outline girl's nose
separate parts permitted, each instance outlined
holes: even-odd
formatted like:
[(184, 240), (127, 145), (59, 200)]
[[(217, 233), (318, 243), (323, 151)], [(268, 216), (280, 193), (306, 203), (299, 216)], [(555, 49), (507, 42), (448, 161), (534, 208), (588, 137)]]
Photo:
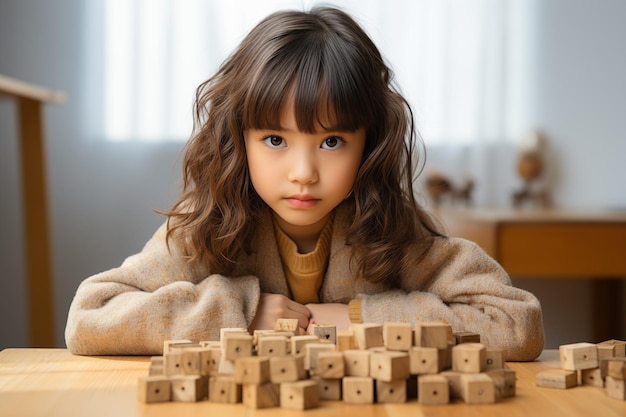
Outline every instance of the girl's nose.
[(317, 182), (319, 178), (317, 166), (314, 156), (309, 153), (311, 152), (301, 151), (294, 156), (288, 177), (289, 181), (304, 184), (309, 184)]

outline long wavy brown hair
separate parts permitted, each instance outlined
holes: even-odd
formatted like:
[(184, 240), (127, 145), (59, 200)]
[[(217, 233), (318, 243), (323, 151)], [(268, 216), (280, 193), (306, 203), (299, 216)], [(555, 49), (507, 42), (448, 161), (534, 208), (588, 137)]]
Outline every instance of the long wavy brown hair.
[(247, 129), (279, 128), (281, 111), (289, 97), (294, 97), (295, 115), (299, 130), (310, 133), (331, 115), (332, 130), (352, 131), (364, 126), (366, 133), (366, 143), (362, 161), (350, 199), (354, 210), (353, 221), (346, 235), (346, 244), (352, 247), (358, 266), (358, 274), (368, 280), (387, 283), (392, 286), (398, 283), (400, 272), (398, 266), (407, 245), (420, 244), (427, 245), (431, 237), (439, 234), (430, 218), (416, 201), (413, 189), (414, 178), (424, 165), (415, 165), (424, 147), (416, 131), (410, 106), (392, 85), (392, 73), (369, 37), (351, 17), (336, 8), (320, 7), (307, 12), (285, 11), (272, 14), (258, 24), (212, 77), (198, 87), (195, 100), (194, 132), (187, 145), (183, 163), (183, 194), (168, 214), (168, 239), (176, 237), (191, 260), (206, 263), (213, 273), (229, 274), (240, 254), (250, 249), (246, 246), (266, 205), (254, 190), (249, 176), (243, 132)]

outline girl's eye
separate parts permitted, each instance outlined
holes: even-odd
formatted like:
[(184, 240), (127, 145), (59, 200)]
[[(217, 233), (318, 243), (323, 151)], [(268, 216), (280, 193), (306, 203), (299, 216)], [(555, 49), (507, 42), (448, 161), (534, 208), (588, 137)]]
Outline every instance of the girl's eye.
[(283, 138), (279, 136), (272, 136), (274, 135), (265, 137), (263, 141), (269, 146), (273, 148), (280, 148), (286, 146), (286, 144)]
[(331, 137), (326, 138), (323, 142), (321, 147), (324, 149), (336, 149), (342, 146), (344, 142), (344, 140), (339, 137), (335, 136), (331, 136)]

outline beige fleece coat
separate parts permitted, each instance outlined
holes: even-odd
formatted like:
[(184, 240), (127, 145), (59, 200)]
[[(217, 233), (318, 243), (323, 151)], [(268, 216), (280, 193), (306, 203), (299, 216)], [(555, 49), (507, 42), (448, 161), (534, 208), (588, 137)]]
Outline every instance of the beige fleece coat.
[[(251, 243), (252, 254), (241, 259), (232, 278), (213, 274), (205, 266), (188, 263), (172, 240), (169, 253), (165, 240), (165, 224), (159, 228), (140, 253), (126, 259), (120, 267), (92, 276), (81, 283), (70, 308), (65, 333), (67, 346), (72, 353), (90, 355), (142, 354), (147, 355), (161, 354), (163, 341), (170, 339), (218, 340), (221, 327), (248, 327), (255, 315), (261, 292), (290, 295), (274, 235), (271, 217), (268, 213), (260, 223)], [(351, 213), (341, 206), (337, 209), (330, 252), (329, 264), (319, 295), (322, 303), (346, 303), (355, 298), (361, 298), (361, 314), (364, 322), (404, 321), (409, 322), (442, 320), (450, 324), (454, 331), (478, 332), (488, 348), (503, 349), (507, 360), (533, 360), (542, 352), (544, 340), (541, 309), (538, 300), (530, 293), (512, 286), (509, 276), (499, 265), (474, 243), (459, 238), (437, 238), (425, 257), (417, 260), (419, 249), (408, 247), (403, 261), (401, 288), (390, 290), (357, 277), (350, 265), (351, 249), (345, 245), (345, 231), (349, 224)]]

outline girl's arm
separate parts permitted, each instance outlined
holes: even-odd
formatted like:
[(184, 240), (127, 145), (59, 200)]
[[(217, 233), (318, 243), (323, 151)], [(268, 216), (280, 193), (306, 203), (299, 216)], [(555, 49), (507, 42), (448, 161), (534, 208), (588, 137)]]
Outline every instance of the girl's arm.
[(258, 279), (251, 276), (229, 278), (219, 275), (210, 275), (206, 269), (198, 265), (192, 265), (182, 256), (178, 247), (171, 240), (169, 252), (165, 242), (165, 226), (161, 226), (139, 254), (129, 257), (120, 267), (93, 276), (81, 282), (70, 308), (65, 333), (67, 346), (72, 353), (89, 355), (132, 354), (161, 354), (163, 341), (171, 339), (218, 340), (220, 327), (247, 327), (255, 316), (260, 294)]
[(418, 263), (408, 251), (403, 266), (402, 290), (388, 291), (370, 295), (360, 295), (355, 304), (360, 304), (362, 322), (409, 321), (444, 321), (451, 325), (454, 331), (471, 331), (481, 335), (481, 340), (490, 348), (504, 350), (506, 360), (533, 360), (542, 352), (544, 341), (541, 307), (536, 297), (528, 292), (512, 286), (508, 275), (499, 264), (488, 256), (483, 250), (473, 243), (462, 239), (450, 238), (437, 238), (427, 254)]

